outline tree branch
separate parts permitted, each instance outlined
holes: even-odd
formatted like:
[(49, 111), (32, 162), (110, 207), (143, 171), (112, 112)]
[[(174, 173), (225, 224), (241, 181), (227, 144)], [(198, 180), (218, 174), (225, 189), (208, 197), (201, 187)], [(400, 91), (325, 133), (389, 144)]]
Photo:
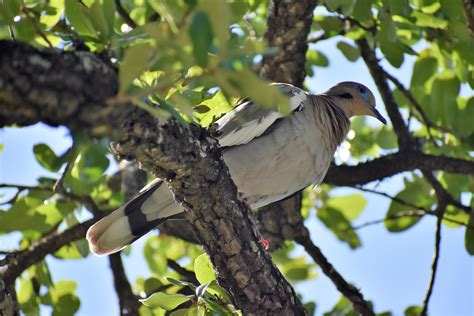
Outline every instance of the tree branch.
[(280, 49), (276, 54), (263, 57), (260, 75), (275, 82), (287, 82), (301, 87), (304, 81), (306, 74), (305, 66), (306, 60), (305, 55), (308, 47), (307, 40), (312, 21), (313, 12), (318, 1), (314, 0), (301, 1), (297, 0), (282, 1), (280, 0), (272, 0), (268, 8), (267, 23), (267, 30), (264, 37), (268, 42), (269, 47), (276, 47)]
[(440, 254), (441, 234), (441, 230), (442, 216), (439, 216), (437, 220), (436, 230), (435, 237), (435, 249), (434, 254), (431, 271), (431, 275), (429, 284), (423, 304), (423, 308), (421, 312), (421, 316), (426, 316), (428, 311), (429, 302), (432, 294), (436, 277), (438, 265)]
[(409, 149), (414, 149), (418, 148), (411, 135), (402, 117), (388, 83), (384, 72), (382, 68), (379, 64), (374, 50), (370, 46), (365, 38), (362, 38), (356, 41), (356, 42), (361, 52), (361, 55), (365, 62), (380, 92), (386, 107), (386, 109), (391, 121), (398, 139), (399, 146), (401, 151)]
[(137, 26), (137, 25), (131, 18), (128, 13), (123, 7), (121, 3), (121, 0), (115, 0), (116, 9), (120, 16), (124, 21), (127, 24), (132, 28), (136, 28)]
[(254, 227), (250, 211), (237, 199), (237, 190), (230, 177), (227, 168), (221, 159), (221, 154), (216, 140), (210, 137), (207, 131), (195, 125), (184, 127), (173, 121), (162, 124), (142, 110), (135, 110), (125, 123), (123, 137), (117, 142), (112, 144), (112, 149), (122, 158), (136, 158), (143, 167), (162, 179), (166, 179), (175, 195), (175, 199), (187, 209), (186, 218), (191, 222), (200, 242), (208, 253), (219, 274), (219, 282), (233, 295), (236, 305), (247, 314), (272, 313), (305, 313), (301, 304), (296, 298), (294, 291), (276, 268), (260, 243), (261, 237)]
[(295, 241), (304, 247), (307, 252), (320, 267), (326, 276), (328, 276), (337, 288), (353, 305), (355, 311), (356, 311), (361, 315), (375, 315), (369, 303), (364, 298), (357, 288), (350, 284), (343, 278), (326, 258), (321, 251), (312, 241), (306, 228), (300, 235), (296, 237)]
[(114, 285), (119, 301), (120, 315), (139, 315), (138, 311), (141, 305), (136, 296), (134, 295), (129, 282), (126, 276), (121, 257), (121, 252), (113, 254), (108, 257), (111, 269), (113, 273), (114, 278)]
[(465, 10), (463, 10), (467, 25), (471, 35), (474, 39), (474, 26), (473, 9), (473, 5), (471, 0), (462, 0), (463, 8)]
[(344, 165), (336, 166), (332, 165), (325, 178), (324, 182), (335, 185), (349, 185), (364, 184), (389, 177), (405, 171), (412, 171), (418, 169), (430, 170), (431, 171), (442, 170), (446, 172), (470, 175), (474, 174), (474, 161), (444, 156), (437, 156), (423, 153), (419, 151), (405, 151), (383, 156), (354, 166)]
[(58, 250), (63, 246), (77, 240), (84, 238), (87, 230), (97, 219), (90, 219), (90, 220), (74, 226), (62, 232), (56, 231), (31, 244), (28, 248), (20, 252), (20, 255), (12, 255), (7, 258), (8, 263), (0, 274), (4, 281), (7, 287), (13, 284), (18, 276), (29, 267), (43, 260), (49, 254)]

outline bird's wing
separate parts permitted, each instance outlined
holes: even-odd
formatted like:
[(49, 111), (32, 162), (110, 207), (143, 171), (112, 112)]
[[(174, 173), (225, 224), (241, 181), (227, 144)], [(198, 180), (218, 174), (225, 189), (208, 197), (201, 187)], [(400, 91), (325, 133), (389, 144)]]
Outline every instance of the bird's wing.
[[(233, 146), (245, 144), (264, 133), (275, 121), (284, 116), (275, 108), (270, 109), (262, 107), (255, 104), (250, 100), (246, 98), (241, 100), (237, 105), (235, 109), (231, 111), (215, 122), (217, 126), (219, 144), (223, 147)], [(306, 93), (301, 89), (289, 84), (278, 83), (274, 84), (279, 88), (281, 92), (289, 98), (290, 112), (296, 111), (302, 109), (307, 98)]]

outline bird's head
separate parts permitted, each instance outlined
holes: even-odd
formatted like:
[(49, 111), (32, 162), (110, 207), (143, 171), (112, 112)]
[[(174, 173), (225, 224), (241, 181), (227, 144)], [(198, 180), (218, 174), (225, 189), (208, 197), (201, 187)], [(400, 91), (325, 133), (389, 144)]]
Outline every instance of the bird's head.
[(375, 99), (373, 93), (365, 86), (359, 83), (347, 81), (339, 83), (328, 90), (324, 94), (335, 97), (337, 101), (336, 103), (342, 108), (348, 117), (363, 115), (368, 115), (376, 118), (384, 124), (387, 123), (386, 119), (382, 116), (376, 108)]

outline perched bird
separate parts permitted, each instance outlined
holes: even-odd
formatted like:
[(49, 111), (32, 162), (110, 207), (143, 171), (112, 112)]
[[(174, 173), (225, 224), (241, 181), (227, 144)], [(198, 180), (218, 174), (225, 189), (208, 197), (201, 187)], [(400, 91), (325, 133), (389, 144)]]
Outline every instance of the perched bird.
[[(358, 115), (367, 115), (375, 117), (386, 125), (386, 121), (376, 109), (374, 96), (368, 88), (356, 82), (342, 82), (320, 94), (310, 94), (301, 89), (289, 84), (275, 83), (282, 93), (288, 97), (291, 113), (285, 117), (275, 109), (264, 108), (254, 104), (248, 99), (241, 100), (234, 109), (216, 121), (219, 145), (223, 148), (223, 158), (238, 189), (242, 199), (252, 208), (258, 208), (280, 200), (312, 184), (319, 184), (325, 176), (337, 147), (341, 144), (350, 128), (350, 117)], [(167, 184), (160, 179), (156, 179), (146, 187), (133, 199), (89, 228), (87, 235), (91, 251), (99, 255), (107, 255), (118, 251), (168, 219), (172, 218), (185, 211), (183, 207), (175, 202)]]

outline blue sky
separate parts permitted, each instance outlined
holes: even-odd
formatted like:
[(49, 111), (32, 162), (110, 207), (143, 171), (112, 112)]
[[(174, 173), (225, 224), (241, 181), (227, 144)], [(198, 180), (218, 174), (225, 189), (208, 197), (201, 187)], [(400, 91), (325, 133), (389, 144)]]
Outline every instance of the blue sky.
[[(396, 315), (402, 315), (404, 309), (410, 305), (421, 305), (429, 282), (434, 246), (435, 218), (425, 217), (414, 227), (403, 233), (388, 233), (382, 224), (365, 228), (359, 231), (363, 246), (353, 251), (342, 243), (317, 220), (313, 213), (308, 222), (313, 241), (321, 248), (329, 260), (346, 279), (361, 289), (366, 298), (373, 301), (377, 312), (389, 310)], [(441, 316), (455, 315), (464, 316), (474, 315), (473, 297), (474, 262), (464, 249), (464, 229), (451, 229), (443, 227), (442, 234), (441, 255), (436, 283), (430, 307), (430, 315)], [(53, 129), (40, 124), (22, 129), (7, 128), (0, 132), (0, 143), (4, 144), (5, 150), (0, 156), (0, 183), (35, 184), (36, 177), (48, 174), (34, 159), (32, 147), (36, 143), (45, 142), (57, 152), (64, 151), (71, 144), (65, 128)], [(78, 315), (118, 315), (118, 306), (107, 258), (91, 256), (85, 259), (65, 261), (47, 257), (55, 281), (63, 279), (75, 279), (78, 284), (77, 294), (81, 299), (81, 306)], [(355, 63), (349, 63), (336, 48), (334, 41), (326, 41), (315, 46), (331, 58), (329, 68), (316, 68), (314, 78), (308, 81), (312, 92), (322, 91), (341, 81), (358, 81), (367, 85), (376, 93), (378, 106), (384, 114), (383, 105), (364, 63), (360, 59)], [(314, 300), (318, 303), (317, 314), (328, 311), (341, 297), (332, 284), (321, 272), (317, 278), (298, 285), (296, 290), (303, 295), (304, 301)], [(149, 270), (142, 256), (142, 248), (147, 236), (134, 244), (130, 257), (124, 257), (127, 273), (132, 283), (138, 277), (150, 276)], [(390, 200), (369, 194), (364, 194), (368, 201), (367, 209), (356, 222), (360, 223), (383, 218)], [(408, 85), (411, 73), (413, 58), (408, 58), (401, 69), (394, 69), (384, 62), (384, 67)], [(394, 194), (402, 188), (402, 174), (383, 182), (377, 189)], [(0, 250), (16, 249), (19, 233), (6, 237), (0, 237)], [(337, 194), (348, 194), (356, 191), (347, 189), (338, 189)], [(296, 248), (296, 254), (303, 254), (302, 249)], [(375, 120), (369, 124), (378, 125)], [(45, 314), (49, 313), (48, 309), (43, 309)]]

